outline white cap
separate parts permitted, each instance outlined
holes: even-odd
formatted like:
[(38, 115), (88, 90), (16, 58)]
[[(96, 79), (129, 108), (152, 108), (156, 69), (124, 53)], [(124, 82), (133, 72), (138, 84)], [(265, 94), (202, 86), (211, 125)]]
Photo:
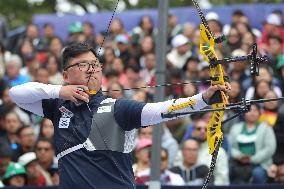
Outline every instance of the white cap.
[(19, 157), (18, 162), (19, 163), (24, 166), (25, 166), (31, 162), (35, 160), (36, 160), (36, 156), (35, 152), (30, 152), (26, 153)]
[(245, 51), (241, 49), (237, 49), (233, 51), (232, 54), (233, 57), (240, 56), (246, 56), (247, 55)]
[(177, 48), (178, 47), (186, 44), (190, 42), (190, 40), (188, 38), (181, 34), (180, 34), (176, 36), (172, 39), (171, 43), (173, 48)]
[(268, 15), (266, 19), (266, 23), (279, 26), (281, 25), (281, 21), (279, 17), (275, 14), (271, 14), (269, 15)]
[(217, 13), (215, 12), (210, 12), (208, 13), (207, 13), (205, 17), (207, 21), (214, 20), (219, 21), (219, 17)]

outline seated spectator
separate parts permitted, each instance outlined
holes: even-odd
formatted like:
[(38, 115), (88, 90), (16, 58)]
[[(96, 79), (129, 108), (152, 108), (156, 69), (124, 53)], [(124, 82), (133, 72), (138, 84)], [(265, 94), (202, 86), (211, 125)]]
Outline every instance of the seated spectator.
[(268, 177), (268, 183), (284, 183), (284, 164), (282, 163), (283, 164), (276, 165), (274, 164), (269, 167), (267, 171)]
[[(200, 165), (207, 165), (207, 167), (209, 167), (211, 162), (211, 157), (208, 153), (207, 135), (206, 130), (207, 132), (207, 127), (208, 121), (206, 117), (208, 115), (204, 114), (201, 118), (197, 117), (193, 125), (192, 136), (192, 138), (198, 141), (199, 142), (199, 146), (197, 164)], [(221, 147), (220, 146), (219, 150), (215, 168), (213, 176), (214, 176), (214, 185), (228, 185), (229, 183), (229, 174), (228, 157), (226, 151)], [(180, 151), (176, 157), (174, 165), (178, 165), (182, 164), (183, 160), (182, 153), (181, 155)]]
[[(168, 153), (166, 149), (162, 148), (161, 152), (161, 156), (160, 175), (160, 181), (161, 185), (172, 185), (174, 186), (183, 185), (185, 184), (183, 179), (182, 178), (179, 174), (174, 173), (168, 169)], [(142, 171), (138, 174), (137, 175), (135, 179), (137, 184), (147, 185), (149, 183), (150, 179), (150, 168), (146, 169), (147, 170)]]
[(18, 163), (10, 163), (7, 168), (6, 171), (5, 175), (3, 177), (3, 183), (7, 186), (22, 187), (27, 184), (27, 176), (25, 168), (20, 164)]
[(56, 157), (55, 156), (54, 146), (51, 140), (45, 138), (41, 138), (37, 140), (35, 146), (35, 150), (38, 164), (39, 164), (44, 171), (48, 172), (48, 171), (53, 165), (58, 163), (58, 161)]
[(145, 68), (140, 71), (140, 78), (143, 78), (147, 85), (152, 85), (152, 87), (155, 83), (155, 78), (156, 68), (155, 70), (156, 64), (156, 57), (154, 53), (149, 53), (145, 55)]
[[(261, 123), (265, 123), (270, 126), (273, 127), (275, 126), (278, 115), (277, 114), (278, 109), (279, 105), (279, 101), (271, 101), (269, 102), (265, 102), (263, 105), (263, 110), (262, 110), (259, 118), (259, 122)], [(269, 91), (264, 95), (264, 99), (266, 99), (277, 98), (277, 94), (273, 91)]]
[(4, 79), (8, 84), (8, 85), (12, 87), (18, 85), (31, 81), (29, 76), (24, 75), (20, 74), (20, 70), (22, 63), (20, 57), (17, 55), (11, 55), (7, 61), (6, 59), (6, 76), (5, 74)]
[(40, 124), (39, 138), (46, 138), (51, 140), (53, 139), (54, 131), (54, 127), (52, 122), (50, 122), (52, 121), (46, 118), (43, 118)]
[(145, 170), (149, 168), (150, 168), (150, 153), (152, 142), (152, 140), (147, 138), (143, 138), (138, 141), (138, 142), (135, 149), (135, 153), (136, 163), (132, 165), (133, 170), (134, 174), (134, 176), (136, 176), (141, 173), (140, 172)]
[[(189, 139), (185, 141), (184, 141), (181, 147), (183, 159), (183, 163), (181, 165), (171, 168), (170, 171), (180, 175), (183, 179), (184, 180), (186, 185), (202, 185), (204, 182), (206, 177), (209, 170), (209, 168), (205, 165), (201, 165), (197, 164), (199, 145), (198, 141), (193, 139)], [(212, 184), (213, 183), (213, 179), (211, 179)]]
[(28, 125), (32, 123), (31, 122), (29, 114), (27, 113), (23, 110), (17, 106), (16, 105), (12, 100), (10, 97), (9, 92), (9, 88), (7, 87), (5, 87), (3, 93), (2, 102), (3, 100), (3, 105), (11, 111), (15, 112), (18, 116), (20, 120), (24, 125)]
[(48, 70), (44, 67), (41, 67), (37, 69), (36, 72), (35, 77), (35, 81), (38, 82), (46, 84), (49, 84), (49, 74)]
[(154, 36), (154, 26), (153, 21), (151, 17), (147, 15), (145, 15), (140, 18), (140, 20), (138, 26), (134, 28), (132, 34), (134, 38), (137, 37), (137, 40), (135, 40), (139, 43), (141, 43), (145, 37), (146, 36)]
[(24, 154), (25, 153), (30, 152), (34, 150), (34, 146), (36, 139), (34, 128), (30, 126), (23, 126), (17, 130), (17, 134), (19, 143), (18, 153), (18, 157)]
[(115, 37), (116, 47), (117, 47), (116, 52), (117, 57), (119, 57), (121, 59), (125, 66), (127, 66), (129, 65), (129, 61), (131, 56), (130, 51), (130, 42), (129, 37), (125, 34), (120, 34)]
[(17, 161), (17, 159), (19, 156), (19, 150), (20, 148), (19, 143), (19, 139), (17, 134), (17, 130), (22, 127), (22, 124), (20, 120), (18, 115), (14, 112), (9, 112), (5, 117), (4, 127), (6, 131), (6, 135), (5, 136), (1, 138), (1, 140), (7, 142), (9, 145), (13, 155), (12, 154), (12, 159), (13, 161)]
[(24, 76), (29, 77), (31, 81), (35, 81), (36, 74), (37, 70), (38, 69), (40, 65), (38, 59), (37, 61), (37, 57), (36, 53), (32, 53), (30, 54), (26, 54), (23, 58), (25, 67), (24, 65), (24, 67), (20, 69), (20, 74)]
[(171, 44), (173, 48), (167, 55), (167, 61), (171, 64), (169, 65), (175, 68), (182, 69), (182, 68), (185, 64), (187, 59), (192, 55), (191, 48), (189, 45), (189, 41), (190, 42), (188, 38), (181, 34), (179, 34), (173, 38)]
[(124, 91), (122, 85), (121, 85), (117, 82), (112, 82), (108, 84), (107, 87), (107, 92), (108, 90), (107, 94), (111, 97), (115, 99), (125, 98), (124, 93)]
[(146, 67), (145, 66), (145, 55), (149, 54), (147, 53), (153, 53), (155, 51), (154, 47), (155, 49), (155, 44), (154, 40), (152, 36), (145, 36), (141, 43), (140, 42), (141, 49), (139, 53), (140, 53), (139, 56), (140, 57), (139, 60), (139, 66), (142, 68)]
[(61, 67), (62, 67), (59, 60), (54, 55), (49, 55), (45, 64), (46, 67), (49, 73), (49, 77), (48, 79), (50, 84), (59, 85), (65, 84), (64, 83), (62, 73), (60, 71)]
[(183, 68), (184, 74), (185, 79), (192, 80), (198, 80), (198, 74), (199, 70), (198, 69), (198, 65), (200, 61), (198, 57), (197, 57), (192, 56), (187, 59), (185, 64)]
[(258, 123), (260, 112), (259, 106), (253, 105), (251, 107), (251, 111), (245, 114), (245, 121), (237, 124), (233, 125), (229, 135), (229, 140), (231, 145), (232, 151), (231, 171), (230, 175), (232, 183), (237, 184), (250, 182), (259, 184), (261, 183), (265, 183), (267, 179), (266, 169), (272, 164), (272, 157), (275, 151), (276, 147), (276, 142), (274, 133), (272, 128), (263, 123)]
[(4, 175), (8, 166), (12, 161), (11, 162), (12, 158), (12, 152), (8, 143), (4, 141), (0, 141), (0, 181), (2, 177), (3, 178)]
[(36, 154), (33, 152), (29, 152), (19, 157), (19, 161), (18, 161), (21, 165), (25, 167), (27, 174), (28, 179), (27, 181), (27, 185), (32, 186), (48, 186), (52, 185), (52, 182), (50, 177), (41, 167), (38, 163), (36, 158)]
[(118, 80), (121, 85), (125, 85), (123, 84), (127, 83), (127, 78), (125, 72), (125, 67), (121, 59), (120, 58), (116, 58), (113, 61), (112, 65), (111, 63), (111, 69), (116, 70), (119, 74), (119, 76)]
[(60, 60), (61, 56), (62, 48), (63, 50), (64, 45), (63, 41), (58, 37), (54, 36), (56, 37), (54, 37), (50, 39), (49, 48), (49, 53), (57, 58), (57, 60)]

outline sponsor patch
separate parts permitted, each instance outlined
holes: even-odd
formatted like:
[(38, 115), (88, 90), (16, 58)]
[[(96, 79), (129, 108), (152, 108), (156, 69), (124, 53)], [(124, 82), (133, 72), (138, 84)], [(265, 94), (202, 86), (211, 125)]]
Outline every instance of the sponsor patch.
[(111, 106), (102, 106), (98, 108), (97, 113), (111, 112)]

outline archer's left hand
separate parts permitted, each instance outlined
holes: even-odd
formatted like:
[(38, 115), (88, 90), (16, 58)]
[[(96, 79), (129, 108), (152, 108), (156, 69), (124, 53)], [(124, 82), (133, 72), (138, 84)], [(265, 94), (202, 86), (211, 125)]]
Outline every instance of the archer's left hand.
[(210, 99), (214, 94), (215, 92), (219, 90), (224, 92), (227, 97), (228, 93), (231, 89), (231, 85), (227, 82), (223, 85), (212, 85), (201, 95), (203, 95), (203, 99), (208, 103)]

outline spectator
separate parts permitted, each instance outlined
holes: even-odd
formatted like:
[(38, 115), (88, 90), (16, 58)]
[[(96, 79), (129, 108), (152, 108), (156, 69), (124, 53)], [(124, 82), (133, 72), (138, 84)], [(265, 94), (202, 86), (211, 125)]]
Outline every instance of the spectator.
[(241, 43), (242, 37), (240, 31), (236, 28), (238, 27), (231, 27), (231, 28), (228, 34), (228, 39), (226, 44), (229, 49), (229, 50), (230, 55), (234, 50), (239, 49), (240, 49), (241, 45)]
[(223, 28), (222, 24), (219, 19), (219, 15), (215, 12), (210, 12), (208, 13), (207, 13), (205, 17), (208, 23), (208, 25), (212, 32), (214, 36), (221, 36), (222, 32), (222, 28)]
[(22, 84), (30, 81), (30, 77), (25, 75), (20, 74), (20, 70), (22, 63), (20, 57), (17, 55), (11, 55), (9, 59), (7, 60), (6, 61), (6, 74), (4, 78), (4, 79), (8, 84), (10, 86), (14, 86)]
[(183, 29), (182, 24), (181, 26), (178, 22), (178, 17), (174, 14), (170, 13), (168, 16), (168, 28), (167, 35), (168, 41), (167, 39), (169, 46), (171, 41), (176, 35), (177, 35), (182, 33)]
[(144, 102), (150, 102), (150, 98), (148, 92), (147, 92), (144, 90), (137, 90), (135, 94), (133, 95), (132, 99), (137, 101)]
[(46, 138), (51, 140), (53, 139), (54, 131), (54, 127), (52, 122), (50, 122), (52, 121), (46, 118), (43, 118), (40, 124), (39, 138)]
[(20, 127), (17, 131), (17, 133), (19, 144), (19, 148), (17, 149), (18, 151), (17, 158), (23, 154), (29, 152), (33, 151), (34, 150), (34, 146), (36, 138), (35, 135), (34, 128), (30, 126), (22, 126), (24, 127)]
[(283, 39), (281, 37), (273, 35), (269, 35), (271, 36), (268, 36), (268, 44), (267, 49), (270, 62), (270, 66), (275, 70), (276, 70), (276, 66), (278, 63), (279, 57), (284, 54), (284, 49), (282, 49), (282, 47)]
[(115, 40), (117, 49), (116, 50), (117, 57), (121, 58), (121, 59), (125, 66), (129, 65), (130, 55), (131, 57), (129, 49), (130, 47), (130, 42), (128, 36), (127, 36), (124, 34), (120, 34), (116, 36)]
[(62, 67), (59, 60), (53, 55), (49, 55), (45, 64), (46, 69), (47, 68), (49, 75), (48, 82), (51, 84), (55, 84), (60, 85), (64, 84), (62, 73), (60, 71)]
[[(258, 42), (259, 46), (259, 48), (263, 49), (265, 52), (268, 48), (268, 36), (273, 35), (279, 36), (279, 37), (283, 39), (284, 37), (284, 30), (282, 26), (281, 25), (281, 20), (276, 14), (272, 13), (273, 14), (269, 14), (266, 18), (266, 20), (264, 23), (263, 29), (261, 37)], [(284, 49), (284, 44), (282, 40), (282, 49)]]
[(124, 95), (124, 93), (122, 85), (121, 85), (117, 82), (110, 82), (107, 87), (108, 92), (107, 92), (109, 96), (115, 99), (125, 98)]
[(27, 175), (24, 167), (18, 163), (10, 163), (7, 168), (5, 175), (3, 177), (3, 183), (7, 186), (22, 187), (27, 184)]
[(103, 69), (106, 70), (107, 70), (111, 68), (114, 61), (116, 57), (115, 52), (113, 49), (114, 48), (105, 48), (104, 51)]
[(119, 74), (118, 82), (122, 85), (125, 85), (123, 84), (127, 83), (127, 79), (125, 71), (125, 67), (121, 59), (119, 58), (115, 58), (111, 66), (111, 69), (116, 70)]
[[(168, 160), (169, 166), (172, 166), (173, 164), (174, 159), (178, 151), (178, 146), (177, 142), (173, 137), (171, 133), (167, 127), (163, 126), (162, 141), (162, 147), (166, 149), (167, 149), (168, 153)], [(153, 128), (151, 127), (146, 127), (138, 130), (138, 140), (143, 138), (147, 138), (152, 140)]]
[[(199, 146), (198, 157), (197, 163), (206, 165), (209, 167), (211, 160), (211, 156), (208, 156), (208, 154), (207, 133), (206, 133), (208, 121), (203, 118), (203, 119), (198, 120), (194, 126), (192, 134), (192, 137), (198, 141), (199, 142)], [(214, 185), (228, 185), (229, 183), (229, 174), (228, 157), (226, 151), (221, 147), (220, 146), (218, 154), (218, 158), (216, 162), (216, 165), (214, 173)]]
[(154, 53), (147, 53), (149, 54), (145, 55), (145, 68), (140, 71), (140, 78), (144, 78), (143, 79), (147, 84), (148, 85), (152, 85), (152, 87), (155, 83), (155, 77), (156, 57)]
[(7, 107), (10, 111), (14, 111), (19, 117), (20, 121), (24, 123), (25, 125), (29, 125), (31, 122), (30, 118), (28, 114), (29, 113), (27, 113), (17, 106), (16, 105), (11, 99), (9, 93), (9, 88), (6, 87), (4, 90), (3, 95), (3, 99), (2, 97), (3, 103), (3, 105)]
[(184, 73), (185, 77), (185, 79), (192, 80), (198, 80), (198, 75), (199, 71), (198, 69), (198, 65), (200, 62), (199, 58), (194, 56), (192, 56), (187, 59), (185, 64), (183, 68)]
[(37, 69), (36, 72), (35, 77), (35, 81), (38, 82), (46, 84), (49, 84), (49, 74), (48, 70), (44, 67), (41, 67)]
[(52, 23), (45, 23), (43, 27), (43, 36), (40, 42), (41, 47), (40, 50), (45, 51), (49, 50), (48, 49), (48, 46), (52, 38), (55, 36), (54, 31), (54, 27)]
[(95, 49), (97, 45), (96, 42), (95, 38), (96, 38), (95, 33), (94, 29), (95, 31), (94, 25), (90, 22), (87, 21), (83, 23), (83, 32), (86, 38), (86, 42), (92, 45), (94, 49)]
[[(260, 123), (264, 123), (268, 125), (269, 126), (274, 127), (278, 116), (277, 113), (279, 105), (279, 101), (272, 101), (268, 102), (265, 102), (263, 105), (263, 110), (262, 110), (260, 115), (259, 120)], [(273, 91), (269, 91), (264, 95), (264, 99), (266, 99), (277, 98), (277, 94)]]
[[(161, 185), (175, 185), (173, 186), (183, 185), (185, 184), (184, 181), (180, 175), (172, 172), (168, 169), (168, 153), (166, 149), (162, 148), (161, 152), (161, 156), (160, 175), (160, 181)], [(145, 170), (140, 172), (141, 173), (137, 174), (136, 179), (137, 184), (144, 184), (142, 185), (148, 184), (148, 183), (150, 179), (150, 168), (149, 168)]]
[(140, 19), (138, 26), (133, 29), (133, 34), (131, 35), (135, 35), (135, 38), (137, 35), (138, 40), (137, 40), (140, 44), (145, 37), (146, 36), (154, 36), (154, 27), (153, 22), (151, 17), (147, 15), (143, 16)]
[[(51, 55), (55, 56), (57, 60), (60, 60), (61, 56), (61, 52), (63, 48), (63, 42), (60, 38), (55, 36), (56, 37), (51, 38), (49, 45), (49, 46), (48, 50)], [(60, 68), (61, 70), (61, 65)]]
[(33, 54), (28, 54), (23, 57), (24, 62), (25, 66), (24, 67), (20, 69), (20, 74), (30, 78), (30, 80), (34, 81), (36, 76), (36, 72), (39, 67), (40, 66), (35, 53), (31, 53)]
[(145, 36), (141, 43), (141, 51), (139, 57), (140, 57), (139, 60), (139, 66), (142, 68), (146, 67), (145, 66), (145, 56), (150, 53), (154, 53), (155, 47), (154, 41), (152, 36)]
[(191, 49), (188, 43), (190, 42), (188, 38), (181, 34), (179, 34), (173, 38), (171, 44), (173, 48), (167, 55), (167, 59), (172, 67), (180, 69), (185, 65), (187, 58), (189, 58), (192, 54)]
[(53, 165), (53, 164), (57, 164), (57, 160), (54, 155), (55, 155), (54, 147), (52, 142), (50, 139), (44, 138), (39, 138), (36, 143), (35, 145), (35, 149), (37, 160), (37, 161), (41, 167), (42, 168), (47, 172)]
[[(127, 67), (126, 68), (126, 72), (127, 82), (128, 83), (124, 84), (124, 87), (131, 88), (140, 87), (138, 86), (137, 85), (141, 78), (140, 79), (139, 71), (140, 71), (138, 66), (135, 66), (131, 65)], [(129, 91), (125, 91), (125, 95), (127, 98), (131, 98), (134, 94), (134, 91), (128, 90)]]
[[(205, 165), (201, 165), (197, 164), (198, 154), (199, 145), (198, 141), (197, 141), (193, 139), (189, 139), (185, 141), (184, 141), (181, 147), (183, 159), (183, 163), (181, 165), (171, 168), (170, 171), (180, 175), (183, 179), (184, 180), (186, 185), (202, 185), (204, 182), (207, 174), (209, 170), (207, 166)], [(213, 179), (211, 179), (212, 184), (213, 183)]]
[(0, 182), (3, 177), (9, 164), (12, 162), (12, 152), (8, 143), (4, 141), (1, 140), (0, 143)]
[(9, 145), (13, 153), (12, 158), (13, 161), (17, 161), (18, 156), (19, 144), (19, 140), (17, 135), (17, 131), (22, 125), (20, 121), (19, 116), (14, 112), (9, 112), (6, 116), (4, 120), (5, 120), (4, 127), (6, 131), (6, 135), (0, 140), (6, 141)]
[(148, 138), (141, 138), (138, 142), (136, 146), (135, 153), (136, 163), (132, 166), (134, 174), (134, 176), (141, 174), (139, 173), (145, 170), (150, 168), (150, 149), (152, 144), (152, 140)]
[[(123, 23), (120, 19), (116, 18), (114, 19), (113, 19), (110, 25), (110, 35), (112, 40), (114, 40), (115, 39), (117, 35), (121, 34), (125, 34), (125, 31)], [(103, 43), (99, 43), (97, 44), (101, 44)]]
[(48, 186), (52, 185), (52, 182), (50, 176), (42, 169), (38, 163), (36, 158), (36, 154), (33, 152), (28, 152), (19, 157), (19, 161), (18, 161), (21, 165), (25, 167), (27, 174), (28, 178), (27, 185), (32, 186)]
[[(251, 105), (251, 111), (245, 114), (245, 121), (237, 124), (233, 125), (229, 135), (230, 142), (232, 149), (232, 154), (231, 171), (230, 175), (232, 183), (236, 184), (252, 182), (253, 183), (265, 183), (267, 179), (266, 171), (268, 167), (272, 164), (272, 157), (275, 151), (276, 147), (275, 135), (272, 128), (263, 123), (258, 123), (260, 112), (259, 107), (255, 105)], [(268, 140), (262, 140), (264, 139), (270, 139)]]

